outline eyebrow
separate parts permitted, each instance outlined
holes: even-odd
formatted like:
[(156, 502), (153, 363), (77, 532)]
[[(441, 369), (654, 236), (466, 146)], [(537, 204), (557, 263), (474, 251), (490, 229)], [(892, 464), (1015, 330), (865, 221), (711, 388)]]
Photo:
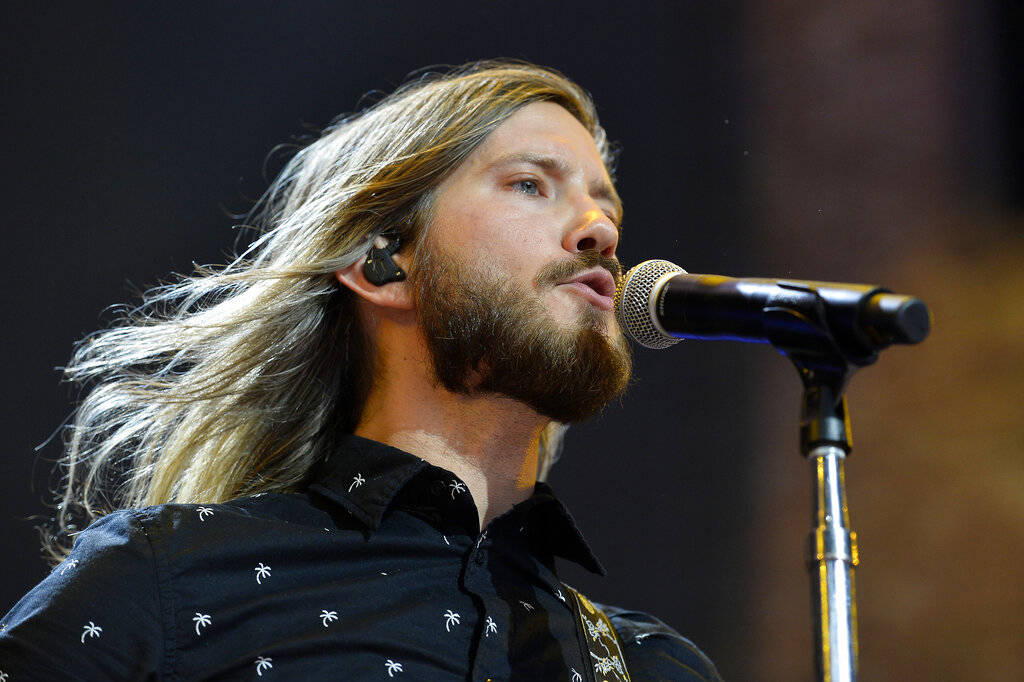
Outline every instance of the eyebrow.
[[(564, 158), (559, 156), (532, 152), (516, 152), (499, 157), (486, 167), (494, 168), (515, 163), (527, 163), (563, 176), (571, 175), (573, 168)], [(604, 200), (612, 204), (614, 209), (616, 228), (621, 231), (621, 223), (623, 212), (622, 202), (613, 185), (603, 179), (591, 183), (588, 187), (589, 193), (596, 198)]]

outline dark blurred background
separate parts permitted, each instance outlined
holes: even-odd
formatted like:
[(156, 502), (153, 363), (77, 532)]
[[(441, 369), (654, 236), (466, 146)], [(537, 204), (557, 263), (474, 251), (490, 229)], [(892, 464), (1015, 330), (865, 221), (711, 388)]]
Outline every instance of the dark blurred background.
[[(1020, 404), (1024, 341), (1024, 101), (1021, 88), (1024, 5), (1018, 1), (919, 0), (831, 4), (762, 0), (711, 3), (383, 2), (134, 3), (118, 9), (77, 4), (6, 4), (2, 50), (7, 255), (2, 302), (8, 341), (3, 355), (5, 440), (0, 456), (0, 525), (6, 558), (0, 568), (0, 613), (45, 575), (31, 516), (45, 514), (59, 439), (34, 452), (71, 410), (73, 394), (58, 378), (76, 340), (107, 321), (104, 308), (197, 263), (223, 263), (237, 236), (227, 212), (244, 211), (265, 187), (262, 166), (272, 147), (319, 128), (373, 90), (390, 91), (419, 67), (500, 56), (526, 59), (561, 69), (593, 93), (608, 134), (623, 146), (618, 183), (628, 211), (620, 256), (627, 266), (652, 257), (669, 258), (692, 272), (878, 283), (925, 299), (935, 315), (934, 332), (920, 347), (892, 349), (853, 379), (849, 395), (856, 447), (846, 470), (852, 522), (860, 536), (862, 564), (857, 573), (863, 679), (1024, 680), (1024, 426)], [(650, 611), (701, 645), (728, 679), (794, 681), (812, 678), (811, 628), (803, 547), (810, 522), (810, 469), (797, 452), (799, 381), (786, 360), (767, 347), (687, 342), (664, 352), (638, 350), (635, 386), (622, 403), (570, 431), (566, 455), (551, 477), (610, 573), (603, 580), (566, 565), (563, 578), (597, 600)]]

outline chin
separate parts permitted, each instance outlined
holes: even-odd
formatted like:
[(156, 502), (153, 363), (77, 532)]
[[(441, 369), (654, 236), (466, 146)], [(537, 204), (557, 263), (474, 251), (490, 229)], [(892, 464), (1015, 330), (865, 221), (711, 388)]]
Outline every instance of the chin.
[(613, 311), (607, 311), (599, 308), (571, 293), (568, 299), (564, 299), (557, 304), (557, 310), (550, 311), (552, 318), (565, 329), (575, 329), (587, 327), (602, 330), (607, 333), (617, 328)]

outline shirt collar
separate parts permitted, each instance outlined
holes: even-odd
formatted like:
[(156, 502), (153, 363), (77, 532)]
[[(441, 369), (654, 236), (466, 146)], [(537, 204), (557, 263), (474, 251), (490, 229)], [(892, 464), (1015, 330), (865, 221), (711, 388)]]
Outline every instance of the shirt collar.
[[(399, 492), (419, 474), (433, 466), (424, 460), (402, 450), (371, 440), (350, 434), (345, 437), (339, 448), (328, 456), (312, 477), (309, 489), (340, 505), (373, 532), (379, 528), (382, 518)], [(538, 481), (533, 495), (496, 520), (495, 524), (517, 524), (528, 534), (532, 545), (538, 551), (570, 560), (595, 573), (605, 576), (605, 571), (592, 552), (571, 516), (549, 485)], [(457, 480), (452, 473), (444, 471), (445, 475)]]
[(592, 572), (603, 576), (607, 573), (589, 546), (568, 510), (555, 494), (554, 490), (544, 482), (537, 482), (532, 496), (513, 508), (507, 515), (522, 514), (526, 519), (525, 527), (534, 545), (541, 551), (570, 560)]
[(391, 446), (350, 434), (346, 436), (338, 449), (327, 456), (314, 476), (310, 489), (339, 504), (371, 530), (376, 531), (385, 512), (400, 489), (414, 477), (430, 465), (424, 460)]

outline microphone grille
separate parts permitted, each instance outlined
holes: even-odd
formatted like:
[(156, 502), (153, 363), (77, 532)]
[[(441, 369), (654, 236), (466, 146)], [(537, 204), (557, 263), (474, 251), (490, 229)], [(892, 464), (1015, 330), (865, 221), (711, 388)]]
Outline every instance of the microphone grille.
[(684, 274), (685, 270), (671, 262), (664, 260), (648, 260), (633, 267), (618, 281), (615, 296), (615, 314), (621, 329), (636, 342), (645, 347), (655, 349), (664, 349), (682, 340), (667, 335), (655, 325), (653, 312), (650, 305), (651, 295), (658, 281), (667, 274)]

